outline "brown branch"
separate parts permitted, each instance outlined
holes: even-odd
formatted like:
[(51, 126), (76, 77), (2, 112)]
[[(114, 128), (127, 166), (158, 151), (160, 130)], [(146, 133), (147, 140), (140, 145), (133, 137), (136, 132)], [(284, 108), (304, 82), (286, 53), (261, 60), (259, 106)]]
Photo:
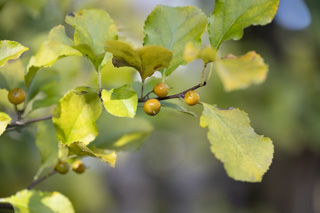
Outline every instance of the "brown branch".
[(47, 175), (40, 178), (32, 182), (27, 188), (29, 190), (33, 188), (37, 185), (41, 183), (47, 179), (48, 178), (57, 173), (56, 170), (51, 171), (48, 175), (47, 173)]
[(8, 125), (7, 128), (11, 128), (15, 127), (22, 126), (36, 122), (50, 119), (52, 118), (52, 115), (48, 115), (48, 116), (37, 118), (24, 121), (22, 121), (18, 120)]
[[(197, 89), (206, 85), (206, 81), (205, 83), (204, 81), (202, 85), (200, 84), (197, 85), (184, 91), (180, 93), (164, 97), (164, 98), (155, 97), (154, 99), (161, 100), (173, 99), (178, 98), (184, 98), (184, 96), (188, 91)], [(143, 98), (138, 99), (138, 102), (144, 102), (148, 100), (150, 98), (147, 98), (146, 96)]]

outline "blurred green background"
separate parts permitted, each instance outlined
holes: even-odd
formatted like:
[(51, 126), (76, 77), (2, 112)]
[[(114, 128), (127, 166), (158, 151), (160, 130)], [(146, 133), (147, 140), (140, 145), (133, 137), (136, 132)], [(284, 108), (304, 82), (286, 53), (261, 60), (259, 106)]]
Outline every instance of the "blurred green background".
[[(270, 25), (251, 27), (246, 29), (242, 40), (225, 42), (220, 48), (221, 55), (232, 53), (239, 56), (253, 49), (261, 55), (269, 66), (269, 74), (265, 83), (242, 90), (226, 93), (218, 76), (214, 72), (206, 87), (199, 89), (201, 100), (208, 103), (217, 104), (220, 108), (237, 107), (248, 113), (255, 131), (272, 139), (275, 146), (274, 160), (262, 183), (250, 183), (236, 182), (228, 177), (221, 164), (210, 151), (205, 129), (199, 127), (199, 119), (163, 108), (158, 116), (148, 118), (139, 107), (137, 117), (133, 122), (123, 119), (114, 119), (105, 113), (99, 122), (101, 131), (112, 134), (111, 128), (125, 129), (135, 125), (155, 129), (139, 152), (119, 153), (115, 169), (97, 160), (88, 158), (83, 159), (90, 169), (83, 175), (77, 175), (70, 172), (67, 176), (56, 175), (37, 187), (38, 189), (51, 191), (56, 190), (66, 195), (72, 202), (77, 213), (91, 212), (148, 213), (152, 212), (163, 213), (192, 212), (207, 213), (259, 212), (272, 213), (282, 212), (299, 213), (320, 212), (320, 26), (320, 2), (316, 0), (282, 0), (276, 19)], [(111, 15), (119, 29), (119, 37), (140, 46), (143, 38), (143, 22), (156, 4), (164, 4), (175, 6), (196, 5), (208, 15), (214, 10), (214, 0), (159, 1), (135, 0), (0, 0), (0, 39), (15, 40), (31, 49), (21, 57), (26, 65), (30, 57), (37, 52), (42, 41), (46, 39), (50, 29), (59, 24), (66, 26), (68, 35), (72, 36), (72, 30), (64, 21), (65, 14), (85, 8), (103, 8)], [(34, 144), (36, 124), (3, 134), (0, 138), (0, 197), (7, 197), (29, 185), (40, 164), (40, 156)], [(62, 95), (76, 86), (95, 85), (96, 79), (91, 66), (85, 59), (74, 57), (59, 60), (48, 72), (59, 73), (58, 91)], [(198, 60), (182, 67), (169, 77), (167, 82), (172, 88), (172, 94), (194, 86), (200, 81), (202, 65)], [(106, 89), (117, 87), (135, 80), (135, 72), (130, 69), (107, 69), (103, 69), (103, 84)], [(46, 114), (52, 111), (52, 107), (48, 109), (35, 111), (31, 116)], [(201, 106), (196, 106), (189, 109), (201, 115)], [(203, 43), (208, 45), (208, 38), (204, 34)], [(38, 79), (47, 74), (39, 71)], [(152, 88), (153, 81), (147, 88)]]

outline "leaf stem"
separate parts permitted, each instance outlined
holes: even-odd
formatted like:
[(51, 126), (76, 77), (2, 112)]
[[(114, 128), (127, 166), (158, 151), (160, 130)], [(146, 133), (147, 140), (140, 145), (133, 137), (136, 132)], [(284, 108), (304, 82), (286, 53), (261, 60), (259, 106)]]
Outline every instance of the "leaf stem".
[(54, 170), (52, 171), (45, 176), (42, 177), (32, 182), (27, 188), (29, 190), (33, 188), (37, 185), (41, 183), (47, 179), (48, 178), (52, 176), (57, 173), (56, 170)]
[(205, 80), (205, 70), (207, 66), (207, 63), (204, 63), (203, 69), (202, 72), (201, 82), (200, 85), (202, 86), (204, 84)]
[(102, 69), (98, 68), (97, 73), (97, 79), (99, 90), (99, 97), (101, 97), (102, 88), (101, 75), (101, 70)]
[(139, 99), (143, 99), (144, 97), (143, 93), (144, 95), (144, 80), (142, 79), (141, 93), (141, 98)]

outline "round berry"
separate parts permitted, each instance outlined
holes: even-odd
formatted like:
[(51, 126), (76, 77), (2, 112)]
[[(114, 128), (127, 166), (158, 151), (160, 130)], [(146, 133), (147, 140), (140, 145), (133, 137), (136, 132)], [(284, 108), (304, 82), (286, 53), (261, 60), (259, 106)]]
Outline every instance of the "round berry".
[(153, 116), (159, 113), (161, 105), (159, 101), (156, 99), (151, 99), (147, 100), (144, 104), (144, 110), (146, 114)]
[(153, 90), (153, 91), (158, 97), (162, 98), (167, 96), (169, 91), (169, 87), (166, 83), (162, 82), (161, 82), (156, 85), (155, 86)]
[(55, 168), (56, 171), (61, 174), (65, 174), (68, 173), (69, 169), (69, 164), (66, 162), (62, 161), (58, 163)]
[(191, 106), (192, 106), (198, 103), (200, 98), (199, 94), (195, 91), (191, 90), (189, 91), (185, 94), (185, 95), (184, 99), (187, 104)]
[(16, 88), (11, 90), (10, 90), (8, 94), (8, 99), (12, 104), (17, 105), (23, 103), (25, 99), (26, 95), (24, 90), (20, 88)]
[(82, 161), (78, 160), (76, 161), (72, 164), (72, 167), (73, 171), (79, 174), (84, 173), (86, 169), (86, 168)]

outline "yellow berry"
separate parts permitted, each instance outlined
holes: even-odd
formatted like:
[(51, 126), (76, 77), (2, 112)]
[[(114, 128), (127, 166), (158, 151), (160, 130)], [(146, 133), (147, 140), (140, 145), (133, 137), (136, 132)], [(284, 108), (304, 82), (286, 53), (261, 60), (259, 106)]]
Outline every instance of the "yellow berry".
[(86, 168), (82, 161), (78, 160), (76, 161), (72, 164), (72, 167), (73, 171), (79, 174), (84, 173), (86, 169)]
[(155, 86), (153, 90), (153, 91), (158, 97), (162, 98), (167, 96), (169, 91), (169, 87), (166, 83), (162, 82), (161, 82), (156, 85)]
[(189, 91), (185, 94), (185, 95), (184, 99), (187, 104), (191, 106), (192, 106), (198, 103), (200, 98), (199, 94), (195, 91), (191, 90)]
[(8, 94), (8, 99), (12, 104), (17, 105), (23, 103), (25, 99), (26, 95), (24, 90), (20, 88), (16, 88), (11, 90), (10, 90)]
[(161, 105), (159, 101), (156, 99), (151, 99), (147, 100), (144, 104), (144, 110), (146, 114), (153, 116), (159, 113)]
[(55, 168), (56, 171), (61, 174), (65, 174), (68, 173), (69, 169), (69, 164), (66, 162), (62, 161), (58, 163)]

